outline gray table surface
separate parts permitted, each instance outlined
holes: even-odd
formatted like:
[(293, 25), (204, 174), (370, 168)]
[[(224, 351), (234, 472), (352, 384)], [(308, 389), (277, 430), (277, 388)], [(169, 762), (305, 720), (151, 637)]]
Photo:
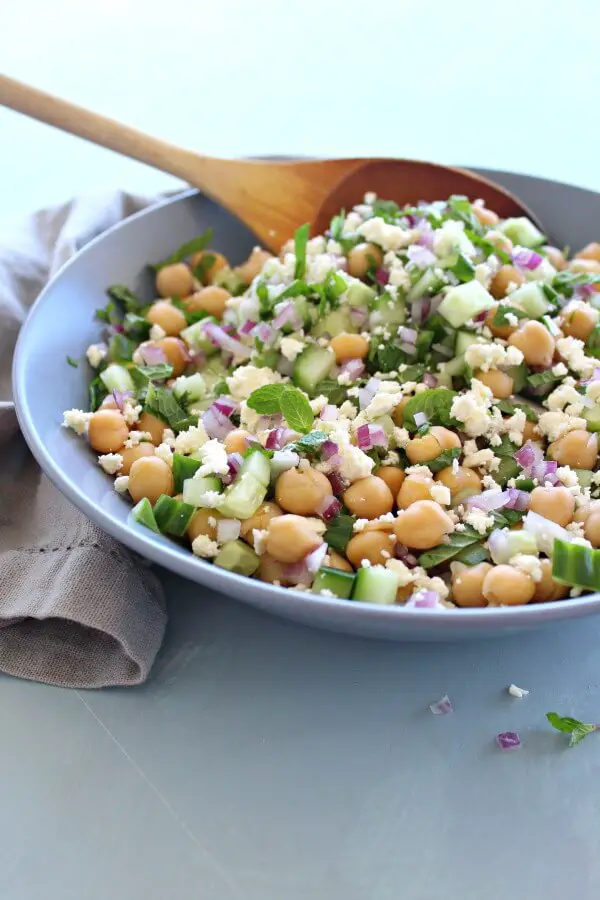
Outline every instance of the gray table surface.
[[(564, 900), (565, 895), (590, 900), (600, 897), (600, 812), (595, 781), (600, 765), (600, 734), (573, 749), (546, 725), (544, 714), (552, 709), (593, 721), (600, 717), (599, 618), (495, 642), (429, 646), (379, 643), (311, 631), (272, 618), (164, 572), (170, 619), (167, 639), (148, 685), (134, 690), (76, 693), (0, 678), (0, 900), (350, 900)], [(21, 0), (3, 21), (0, 54), (6, 71), (171, 139), (215, 153), (402, 154), (526, 171), (600, 188), (596, 125), (590, 105), (600, 74), (597, 40), (600, 12), (594, 0), (575, 0), (560, 15), (541, 0), (509, 0), (482, 15), (477, 0), (444, 5), (427, 0), (382, 0), (375, 29), (363, 2), (348, 0), (343, 12), (313, 0), (205, 3), (192, 11), (186, 1), (114, 3)], [(14, 215), (94, 187), (117, 184), (148, 193), (172, 186), (173, 180), (0, 110), (3, 216)], [(494, 746), (495, 733), (518, 729), (524, 741), (521, 750), (505, 755)], [(454, 715), (433, 717), (427, 706), (447, 692), (456, 704)], [(532, 691), (523, 701), (505, 694), (511, 681)], [(257, 21), (269, 24), (267, 52), (256, 34)]]

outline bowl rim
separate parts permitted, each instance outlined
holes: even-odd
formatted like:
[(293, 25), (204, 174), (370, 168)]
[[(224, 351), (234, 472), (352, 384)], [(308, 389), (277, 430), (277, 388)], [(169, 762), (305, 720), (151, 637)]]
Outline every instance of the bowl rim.
[[(129, 521), (123, 523), (94, 503), (67, 475), (46, 450), (29, 407), (25, 382), (26, 349), (37, 318), (52, 292), (68, 271), (109, 235), (127, 228), (131, 222), (159, 212), (169, 206), (187, 201), (202, 192), (190, 187), (177, 194), (160, 199), (154, 204), (117, 223), (90, 241), (61, 267), (43, 289), (33, 305), (19, 333), (12, 366), (14, 403), (20, 428), (32, 453), (42, 469), (52, 482), (77, 508), (109, 534), (130, 549), (177, 574), (206, 585), (222, 593), (243, 599), (243, 591), (229, 591), (229, 584), (242, 588), (249, 579), (201, 560), (192, 554), (182, 554), (176, 544), (156, 541), (134, 528)], [(311, 604), (324, 612), (331, 611), (339, 624), (360, 617), (382, 624), (404, 620), (416, 626), (447, 626), (449, 631), (476, 630), (485, 625), (501, 627), (534, 624), (586, 616), (600, 609), (600, 592), (558, 601), (520, 606), (489, 607), (454, 610), (448, 609), (420, 609), (372, 603), (354, 603), (344, 599), (326, 597), (254, 580), (254, 585), (268, 598), (284, 600), (288, 606)], [(502, 170), (493, 170), (499, 174), (518, 175), (556, 184), (564, 183)], [(198, 578), (198, 565), (202, 566), (202, 579)], [(276, 604), (268, 605), (271, 612)]]

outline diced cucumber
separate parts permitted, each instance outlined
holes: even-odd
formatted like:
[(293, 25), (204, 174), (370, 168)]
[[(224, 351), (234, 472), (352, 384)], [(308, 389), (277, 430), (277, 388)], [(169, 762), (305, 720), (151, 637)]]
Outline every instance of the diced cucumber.
[(100, 373), (100, 377), (108, 391), (117, 391), (121, 392), (130, 391), (134, 391), (134, 384), (130, 374), (126, 368), (116, 363), (112, 363)]
[(312, 587), (312, 592), (319, 595), (321, 591), (328, 591), (338, 598), (347, 599), (351, 596), (355, 580), (355, 576), (353, 572), (349, 572), (325, 566), (322, 566), (316, 574)]
[(203, 326), (207, 323), (211, 322), (217, 324), (213, 317), (206, 317), (201, 320), (193, 324), (182, 330), (180, 336), (191, 349), (196, 352), (201, 352), (208, 356), (216, 354), (219, 350), (219, 347), (212, 343), (203, 330)]
[(549, 556), (553, 554), (555, 543), (560, 541), (569, 542), (572, 540), (572, 535), (564, 528), (552, 521), (530, 510), (523, 520), (523, 529), (534, 535), (539, 550)]
[(134, 507), (131, 512), (133, 519), (137, 522), (155, 533), (159, 534), (160, 530), (157, 524), (150, 501), (146, 498), (142, 498)]
[(333, 352), (328, 348), (321, 347), (317, 345), (309, 345), (298, 357), (295, 364), (293, 374), (293, 380), (296, 385), (306, 391), (310, 396), (314, 396), (316, 387), (319, 382), (327, 378), (334, 364), (335, 358)]
[(254, 514), (264, 500), (267, 492), (267, 486), (250, 472), (240, 472), (234, 483), (226, 488), (218, 508), (225, 517), (236, 518), (243, 520), (248, 518)]
[(496, 301), (477, 279), (452, 288), (447, 292), (438, 309), (438, 313), (444, 317), (453, 327), (460, 328), (468, 321), (479, 314), (496, 306)]
[(311, 326), (313, 319), (312, 314), (313, 308), (304, 296), (300, 296), (292, 300), (297, 313), (302, 321), (303, 327), (306, 328)]
[(600, 404), (596, 404), (590, 408), (584, 408), (582, 415), (585, 419), (587, 423), (587, 427), (590, 432), (600, 432)]
[(454, 351), (456, 357), (464, 355), (469, 347), (475, 344), (490, 343), (488, 340), (483, 339), (473, 332), (465, 330), (460, 330), (456, 332), (456, 337)]
[(514, 478), (518, 475), (520, 467), (513, 457), (505, 456), (507, 457), (502, 457), (498, 468), (494, 475), (495, 480), (503, 487), (505, 486), (509, 479)]
[(361, 567), (356, 575), (352, 596), (353, 600), (381, 605), (390, 605), (395, 604), (398, 586), (398, 577), (391, 569), (387, 569), (382, 566), (372, 566), (370, 567)]
[(187, 478), (183, 482), (183, 498), (184, 502), (195, 507), (205, 507), (206, 503), (203, 496), (208, 492), (213, 492), (222, 493), (223, 489), (222, 483), (220, 479), (213, 475)]
[(515, 244), (528, 248), (534, 248), (538, 247), (544, 243), (545, 237), (528, 217), (517, 217), (515, 218), (509, 218), (499, 225), (499, 229)]
[(270, 461), (271, 478), (271, 482), (275, 481), (281, 473), (297, 466), (300, 460), (300, 455), (292, 450), (281, 449), (283, 450), (274, 451), (274, 455)]
[(195, 507), (182, 501), (176, 500), (173, 509), (166, 519), (162, 531), (175, 537), (183, 537), (196, 511)]
[(155, 520), (160, 531), (164, 533), (167, 522), (174, 512), (176, 507), (177, 501), (173, 498), (167, 495), (163, 494), (158, 499), (154, 505), (153, 510)]
[(388, 438), (391, 438), (394, 432), (395, 424), (390, 414), (386, 414), (373, 419), (373, 425), (379, 426), (383, 429)]
[(258, 368), (267, 367), (265, 368), (275, 369), (280, 359), (280, 356), (277, 350), (264, 348), (263, 352), (253, 357), (252, 364)]
[(600, 357), (600, 325), (596, 325), (589, 336), (586, 342), (585, 341), (586, 354), (598, 358)]
[(466, 368), (466, 364), (464, 355), (460, 355), (444, 363), (440, 375), (451, 378), (459, 376), (463, 374)]
[[(437, 381), (437, 387), (447, 387), (448, 389), (452, 389), (452, 375), (448, 367), (449, 363), (445, 363), (435, 374)], [(450, 363), (451, 363), (456, 361), (451, 359)], [(461, 375), (461, 372), (456, 373)]]
[(536, 283), (527, 283), (518, 288), (510, 294), (510, 305), (516, 307), (524, 312), (529, 318), (538, 319), (552, 309), (551, 305), (548, 301), (540, 285)]
[(268, 485), (270, 481), (271, 470), (269, 457), (259, 449), (255, 449), (248, 452), (243, 461), (238, 477), (240, 477), (247, 473), (249, 473), (264, 485)]
[[(202, 374), (205, 384), (207, 393), (211, 394), (218, 383), (223, 381), (228, 377), (230, 373), (222, 364), (219, 360), (214, 359), (209, 361), (204, 369), (203, 368)], [(196, 405), (201, 405), (202, 401)]]
[(591, 470), (583, 469), (574, 469), (575, 474), (576, 473), (579, 484), (582, 488), (587, 488), (592, 486), (595, 473)]
[(332, 311), (315, 323), (311, 330), (311, 334), (316, 338), (327, 336), (333, 337), (343, 332), (350, 333), (356, 333), (358, 329), (353, 324), (348, 310), (344, 308), (339, 308)]
[(233, 270), (226, 266), (217, 271), (217, 272), (213, 278), (212, 283), (217, 286), (223, 287), (227, 290), (234, 296), (242, 292), (245, 287), (245, 284)]
[(357, 280), (355, 280), (350, 285), (346, 293), (348, 305), (354, 307), (368, 306), (376, 295), (376, 290)]
[(523, 274), (527, 282), (549, 282), (558, 272), (548, 259), (544, 257), (539, 265), (534, 270), (526, 269), (523, 270)]
[(518, 393), (525, 387), (528, 374), (527, 366), (523, 363), (517, 366), (513, 366), (506, 368), (506, 372), (513, 380), (513, 393)]
[(435, 273), (434, 269), (428, 269), (409, 290), (406, 297), (406, 301), (409, 305), (419, 299), (427, 293), (433, 294), (438, 292), (442, 287), (444, 283), (443, 279)]
[(179, 400), (185, 397), (191, 405), (203, 399), (206, 393), (206, 385), (204, 379), (201, 374), (196, 373), (189, 376), (181, 376), (176, 379), (173, 388), (173, 394)]
[(554, 544), (552, 575), (555, 580), (567, 585), (585, 588), (595, 591), (600, 590), (600, 551), (578, 544), (562, 541), (557, 539)]
[(497, 564), (507, 564), (511, 558), (518, 554), (524, 554), (537, 556), (539, 552), (535, 536), (524, 530), (511, 530), (499, 529), (492, 532), (488, 539), (488, 546), (493, 562)]
[(178, 454), (173, 455), (172, 469), (176, 494), (183, 490), (183, 485), (185, 480), (192, 479), (195, 473), (202, 463), (198, 460)]
[(215, 565), (241, 575), (250, 576), (257, 570), (260, 562), (259, 556), (246, 544), (240, 540), (236, 540), (225, 543), (214, 560)]
[(388, 326), (394, 330), (404, 323), (406, 316), (405, 304), (403, 298), (394, 299), (388, 294), (384, 294), (375, 301), (372, 306), (369, 318), (369, 324), (371, 328), (382, 326)]

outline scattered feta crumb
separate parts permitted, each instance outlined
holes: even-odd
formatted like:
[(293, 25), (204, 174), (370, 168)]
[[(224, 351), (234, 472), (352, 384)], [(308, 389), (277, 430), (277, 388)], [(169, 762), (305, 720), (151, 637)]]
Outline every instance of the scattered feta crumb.
[(155, 341), (161, 340), (167, 336), (166, 332), (161, 326), (157, 324), (153, 324), (150, 329), (149, 334), (150, 340)]
[(252, 532), (254, 543), (254, 549), (258, 556), (263, 555), (266, 551), (266, 542), (268, 535), (268, 529), (253, 529)]
[(529, 694), (530, 692), (527, 690), (519, 687), (514, 684), (510, 684), (507, 690), (510, 695), (519, 699), (523, 698)]
[(114, 483), (114, 490), (122, 495), (128, 491), (129, 483), (129, 476), (127, 475), (116, 476)]
[[(179, 433), (174, 441), (173, 448), (177, 454), (188, 455), (200, 450), (203, 445), (207, 443), (208, 437), (202, 424), (200, 423), (196, 426), (191, 426), (186, 430)], [(165, 439), (165, 433), (163, 433), (163, 442), (168, 443), (171, 447), (171, 442)]]
[(484, 535), (494, 524), (494, 517), (485, 513), (483, 510), (473, 509), (464, 516), (464, 522), (470, 526), (481, 535)]
[(134, 425), (139, 419), (142, 412), (142, 406), (127, 399), (123, 402), (122, 414), (126, 422), (129, 426)]
[(62, 425), (73, 430), (78, 435), (86, 434), (92, 413), (87, 412), (77, 409), (72, 409), (64, 412)]
[(282, 377), (279, 373), (274, 371), (267, 367), (257, 367), (250, 365), (240, 366), (226, 380), (231, 395), (234, 399), (239, 401), (247, 399), (253, 391), (268, 384), (274, 384), (282, 381)]
[(98, 456), (98, 462), (106, 473), (112, 475), (116, 474), (119, 471), (123, 464), (123, 458), (121, 454), (117, 453), (109, 453)]
[(528, 554), (517, 554), (509, 559), (509, 564), (528, 575), (537, 583), (542, 580), (543, 575), (539, 558), (536, 556)]
[(448, 487), (440, 483), (436, 483), (430, 488), (430, 493), (433, 500), (441, 505), (449, 506), (451, 503), (451, 493)]
[(280, 349), (283, 356), (290, 361), (295, 360), (298, 355), (303, 351), (305, 344), (301, 341), (292, 337), (282, 337), (280, 344)]
[(229, 470), (227, 458), (227, 453), (223, 444), (217, 439), (211, 439), (202, 445), (199, 450), (200, 457), (202, 464), (194, 475), (194, 478), (200, 478), (209, 475), (224, 475), (228, 474)]
[(167, 463), (171, 468), (173, 463), (173, 452), (169, 445), (163, 442), (155, 448), (155, 456)]
[(152, 440), (151, 433), (133, 430), (130, 431), (128, 439), (125, 442), (124, 446), (129, 449), (133, 448), (137, 446), (143, 442), (148, 442)]
[(196, 555), (202, 558), (212, 558), (218, 555), (219, 549), (217, 542), (213, 541), (206, 535), (200, 534), (202, 535), (197, 536), (192, 543), (192, 552)]
[(89, 363), (92, 368), (97, 369), (106, 357), (107, 353), (107, 347), (105, 343), (91, 344), (87, 349), (86, 354)]

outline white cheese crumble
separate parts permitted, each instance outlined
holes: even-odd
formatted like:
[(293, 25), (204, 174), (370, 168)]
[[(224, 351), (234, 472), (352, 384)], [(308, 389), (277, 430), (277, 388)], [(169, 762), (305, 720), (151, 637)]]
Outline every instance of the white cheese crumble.
[(290, 361), (295, 360), (298, 355), (303, 351), (305, 344), (301, 341), (292, 337), (282, 337), (280, 344), (280, 349), (283, 356)]
[(489, 529), (493, 527), (495, 521), (493, 516), (486, 514), (484, 510), (473, 509), (464, 515), (463, 519), (466, 524), (470, 526), (481, 535), (486, 534)]
[(103, 343), (89, 345), (87, 349), (86, 354), (89, 363), (92, 368), (97, 369), (106, 357), (107, 353), (107, 346)]
[(384, 251), (391, 250), (397, 250), (408, 246), (414, 239), (414, 231), (387, 223), (380, 217), (375, 216), (360, 224), (356, 230), (366, 241), (374, 243), (380, 246)]
[(530, 693), (529, 690), (523, 689), (514, 684), (510, 684), (507, 690), (510, 695), (516, 698), (522, 699)]
[(500, 461), (488, 447), (474, 452), (466, 456), (463, 461), (463, 466), (467, 468), (484, 468), (490, 472), (499, 469)]
[(267, 367), (257, 367), (250, 365), (238, 367), (226, 380), (230, 394), (234, 399), (239, 401), (247, 399), (253, 391), (268, 384), (274, 384), (282, 381), (282, 376)]
[(134, 425), (139, 419), (142, 412), (142, 406), (127, 399), (123, 402), (122, 414), (126, 422), (129, 426)]
[(269, 532), (268, 529), (253, 529), (252, 534), (254, 542), (254, 549), (258, 556), (263, 555), (266, 551), (266, 543)]
[(389, 413), (398, 405), (398, 399), (396, 394), (378, 391), (365, 409), (364, 413), (366, 418), (371, 421)]
[(482, 436), (488, 432), (490, 425), (489, 410), (491, 406), (493, 397), (492, 391), (485, 385), (477, 379), (473, 377), (470, 390), (454, 398), (451, 409), (451, 415), (463, 423), (465, 432), (472, 437)]
[(166, 337), (167, 335), (166, 331), (158, 324), (153, 324), (150, 329), (149, 336), (150, 340), (157, 341), (162, 339)]
[(572, 430), (587, 430), (587, 423), (585, 418), (573, 416), (558, 410), (553, 410), (540, 415), (537, 425), (539, 432), (551, 442), (555, 441)]
[(586, 357), (584, 350), (584, 343), (580, 340), (569, 336), (556, 339), (556, 349), (572, 371), (586, 378), (591, 376), (597, 362), (595, 359)]
[(106, 473), (112, 475), (116, 474), (121, 468), (123, 464), (123, 458), (121, 454), (117, 453), (109, 453), (98, 456), (98, 462)]
[(516, 366), (521, 364), (523, 360), (523, 354), (518, 348), (511, 346), (506, 347), (499, 343), (493, 342), (491, 343), (478, 343), (470, 345), (467, 349), (465, 355), (465, 359), (468, 365), (474, 370), (480, 370), (487, 373), (490, 369), (496, 369), (502, 366)]
[(434, 250), (437, 256), (441, 258), (446, 257), (461, 252), (470, 259), (476, 255), (476, 249), (465, 233), (464, 228), (464, 223), (449, 219), (434, 233)]
[(197, 536), (192, 543), (192, 552), (196, 555), (202, 558), (212, 558), (218, 555), (219, 549), (218, 543), (210, 539), (207, 535), (202, 534)]
[(127, 475), (116, 476), (114, 483), (114, 490), (122, 495), (128, 491), (129, 483), (129, 476)]
[(73, 430), (78, 435), (86, 434), (92, 413), (87, 412), (77, 409), (72, 409), (64, 412), (62, 425)]
[(155, 456), (167, 463), (171, 468), (173, 463), (173, 452), (169, 445), (163, 442), (156, 447), (155, 452)]
[(133, 448), (144, 442), (150, 442), (152, 439), (151, 434), (148, 432), (133, 430), (129, 434), (128, 438), (125, 442), (124, 446), (129, 449)]
[(568, 415), (575, 416), (579, 416), (584, 408), (583, 397), (572, 385), (566, 384), (562, 384), (550, 393), (546, 400), (546, 404), (549, 410), (564, 410)]
[(216, 439), (210, 439), (199, 448), (199, 453), (202, 464), (194, 474), (194, 478), (200, 478), (209, 475), (224, 475), (228, 474), (229, 470), (227, 459), (227, 453), (223, 444)]
[(517, 554), (510, 559), (508, 564), (530, 576), (536, 583), (541, 581), (543, 576), (541, 565), (538, 557), (530, 554)]
[[(202, 424), (200, 423), (196, 426), (191, 426), (186, 430), (179, 433), (175, 439), (173, 448), (177, 454), (188, 455), (200, 450), (203, 445), (207, 443), (208, 437)], [(163, 434), (163, 442), (167, 443), (164, 433)]]
[(435, 483), (430, 489), (430, 494), (433, 500), (441, 505), (448, 506), (451, 504), (451, 493), (448, 487), (440, 483)]

